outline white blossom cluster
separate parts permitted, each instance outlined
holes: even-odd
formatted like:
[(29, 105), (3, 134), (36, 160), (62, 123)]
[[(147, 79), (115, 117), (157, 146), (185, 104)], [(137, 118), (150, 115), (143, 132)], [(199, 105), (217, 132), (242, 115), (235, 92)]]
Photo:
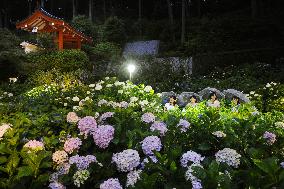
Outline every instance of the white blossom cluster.
[(215, 155), (216, 159), (217, 162), (222, 163), (220, 162), (224, 163), (228, 164), (228, 165), (236, 168), (240, 165), (240, 161), (241, 155), (236, 152), (236, 150), (228, 148), (224, 148), (223, 150), (219, 150)]
[(128, 172), (134, 170), (140, 163), (140, 157), (137, 151), (136, 150), (128, 149), (119, 153), (113, 154), (112, 161), (113, 162), (117, 165), (118, 170), (122, 172)]

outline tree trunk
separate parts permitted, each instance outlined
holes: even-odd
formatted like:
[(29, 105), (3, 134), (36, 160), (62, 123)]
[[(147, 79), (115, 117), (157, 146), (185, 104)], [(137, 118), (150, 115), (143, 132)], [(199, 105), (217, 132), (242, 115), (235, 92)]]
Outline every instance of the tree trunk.
[(92, 22), (93, 20), (93, 0), (89, 0), (89, 18)]
[(185, 0), (182, 0), (182, 19), (180, 20), (182, 20), (181, 35), (181, 44), (184, 44), (185, 40)]
[(201, 15), (201, 0), (197, 0), (196, 2), (197, 2), (196, 6), (197, 10), (197, 15), (200, 19)]
[(252, 18), (256, 18), (258, 14), (258, 7), (257, 0), (251, 0), (251, 14)]
[(104, 22), (106, 19), (106, 0), (103, 0), (103, 8), (104, 18)]
[(170, 28), (172, 36), (172, 41), (175, 42), (175, 38), (174, 27), (174, 20), (173, 16), (172, 5), (170, 0), (167, 0), (168, 10), (168, 14), (169, 18)]
[(142, 0), (139, 0), (138, 3), (138, 7), (139, 11), (138, 9), (139, 15), (137, 16), (139, 16), (138, 20), (139, 24), (139, 34), (141, 39), (142, 33), (142, 22), (141, 24), (142, 16)]
[(72, 12), (73, 14), (72, 19), (74, 19), (76, 17), (77, 13), (76, 0), (72, 0)]
[(41, 0), (40, 6), (42, 7), (40, 8), (44, 8), (45, 4), (45, 1), (44, 3), (45, 0)]

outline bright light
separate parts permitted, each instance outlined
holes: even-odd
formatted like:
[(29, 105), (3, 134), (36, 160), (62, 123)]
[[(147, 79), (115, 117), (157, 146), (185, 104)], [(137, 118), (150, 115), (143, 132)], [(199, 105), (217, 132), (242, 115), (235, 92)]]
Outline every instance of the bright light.
[(136, 67), (134, 66), (136, 65), (130, 64), (127, 66), (127, 68), (129, 72), (129, 73), (133, 73), (134, 72)]

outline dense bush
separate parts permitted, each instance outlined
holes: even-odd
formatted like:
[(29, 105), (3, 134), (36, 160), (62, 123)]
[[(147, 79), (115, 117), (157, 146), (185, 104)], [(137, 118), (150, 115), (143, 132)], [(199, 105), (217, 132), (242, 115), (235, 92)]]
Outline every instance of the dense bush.
[(106, 61), (114, 59), (119, 59), (121, 54), (121, 49), (119, 45), (109, 42), (100, 42), (102, 43), (97, 43), (94, 47), (90, 49), (90, 59), (91, 59), (95, 61)]
[(87, 56), (83, 51), (77, 50), (64, 50), (62, 51), (41, 51), (36, 53), (32, 53), (27, 55), (26, 60), (24, 64), (20, 65), (20, 70), (23, 75), (28, 75), (32, 73), (36, 70), (41, 70), (45, 71), (50, 70), (54, 68), (62, 71), (65, 72), (73, 71), (79, 69), (88, 69), (89, 65), (89, 61)]
[(50, 184), (51, 188), (64, 185), (68, 188), (105, 188), (112, 189), (106, 185), (109, 181), (102, 183), (108, 179), (115, 178), (123, 187), (140, 189), (149, 188), (176, 188), (180, 189), (201, 186), (205, 188), (280, 188), (284, 186), (283, 170), (284, 114), (279, 112), (260, 113), (252, 104), (242, 104), (238, 106), (221, 101), (221, 108), (211, 108), (206, 106), (204, 102), (200, 102), (197, 106), (182, 110), (178, 108), (167, 112), (163, 111), (159, 94), (155, 94), (151, 87), (142, 85), (137, 86), (127, 82), (120, 82), (113, 78), (105, 78), (104, 80), (88, 85), (74, 83), (69, 86), (57, 83), (38, 86), (28, 91), (12, 95), (7, 91), (0, 91), (1, 135), (0, 154), (0, 171), (1, 175), (0, 184), (2, 188), (33, 188), (46, 187)]

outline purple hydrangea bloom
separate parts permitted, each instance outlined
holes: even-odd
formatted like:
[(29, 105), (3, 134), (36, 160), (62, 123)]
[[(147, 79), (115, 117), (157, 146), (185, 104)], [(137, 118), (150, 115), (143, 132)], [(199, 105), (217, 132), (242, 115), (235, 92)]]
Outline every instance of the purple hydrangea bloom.
[(98, 126), (98, 127), (93, 134), (94, 141), (97, 146), (99, 146), (99, 148), (103, 148), (103, 149), (107, 148), (109, 144), (114, 137), (114, 132), (115, 130), (112, 126), (108, 125), (100, 125), (102, 126)]
[(113, 117), (114, 113), (115, 112), (106, 112), (102, 114), (99, 119), (99, 122), (103, 122), (104, 121), (108, 118)]
[(155, 153), (152, 151), (160, 151), (162, 147), (161, 141), (159, 137), (155, 136), (150, 136), (146, 137), (141, 143), (142, 143), (142, 149), (145, 155), (152, 155)]
[(97, 127), (97, 123), (94, 117), (90, 116), (87, 116), (83, 118), (78, 122), (78, 127), (80, 131), (80, 134), (84, 135), (86, 137), (90, 134), (91, 134), (95, 131)]
[(111, 178), (105, 181), (100, 185), (100, 189), (123, 189), (117, 178)]
[(275, 141), (276, 143), (276, 135), (273, 133), (266, 131), (265, 132), (263, 135), (263, 138), (266, 139), (267, 143), (267, 144), (272, 145)]
[(284, 167), (284, 162), (281, 162), (280, 165), (283, 169)]
[(49, 184), (49, 188), (54, 189), (66, 189), (66, 187), (62, 184), (58, 182), (53, 182)]
[(186, 120), (182, 119), (180, 119), (178, 124), (177, 127), (180, 127), (181, 132), (186, 132), (189, 127), (190, 127), (190, 123)]
[(167, 127), (165, 123), (160, 121), (157, 121), (153, 123), (150, 128), (151, 131), (155, 131), (155, 130), (159, 131), (161, 136), (164, 136), (167, 131), (168, 131)]
[(202, 185), (200, 181), (192, 181), (192, 189), (202, 189)]
[(75, 155), (75, 156), (70, 157), (69, 162), (70, 165), (75, 164), (76, 164), (77, 168), (80, 170), (87, 169), (91, 163), (96, 162), (97, 162), (97, 160), (95, 156), (94, 155), (90, 155), (84, 156)]
[(113, 154), (112, 161), (113, 162), (117, 165), (118, 170), (122, 172), (128, 172), (134, 170), (140, 163), (140, 157), (137, 151), (136, 150), (128, 149), (119, 153)]
[(155, 116), (151, 113), (144, 113), (141, 118), (142, 121), (146, 123), (151, 123), (155, 121)]
[(199, 154), (195, 152), (190, 150), (191, 151), (188, 151), (182, 155), (180, 162), (182, 167), (187, 167), (188, 165), (188, 163), (189, 161), (196, 164), (200, 164), (201, 161), (203, 161), (204, 157), (203, 157)]

